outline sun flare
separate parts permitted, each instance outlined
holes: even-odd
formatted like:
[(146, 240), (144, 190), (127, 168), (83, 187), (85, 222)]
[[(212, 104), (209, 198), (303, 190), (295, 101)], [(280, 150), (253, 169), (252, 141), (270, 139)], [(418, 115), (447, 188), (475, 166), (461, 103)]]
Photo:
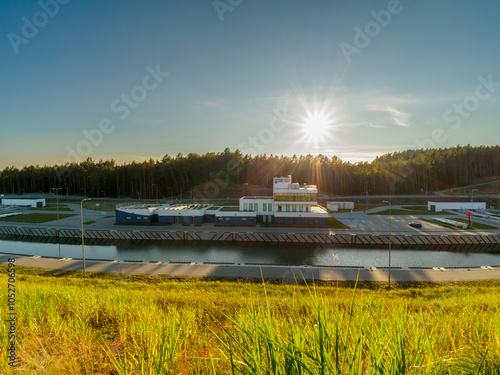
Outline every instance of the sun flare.
[(316, 112), (314, 113), (310, 113), (304, 120), (302, 124), (302, 130), (304, 134), (304, 138), (315, 143), (316, 144), (323, 139), (328, 136), (331, 128), (331, 120), (327, 114), (320, 112)]

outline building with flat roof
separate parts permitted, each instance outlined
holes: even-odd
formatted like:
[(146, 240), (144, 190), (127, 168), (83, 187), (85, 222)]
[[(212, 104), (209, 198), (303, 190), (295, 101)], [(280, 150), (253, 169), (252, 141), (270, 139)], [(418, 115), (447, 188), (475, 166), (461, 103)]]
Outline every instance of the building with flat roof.
[(208, 210), (213, 207), (213, 205), (207, 204), (177, 204), (172, 206), (161, 208), (157, 211), (159, 223), (168, 223), (172, 224), (177, 223), (198, 223), (200, 224), (204, 222), (204, 217), (207, 211)]
[(273, 196), (265, 197), (247, 196), (240, 198), (240, 211), (252, 211), (258, 213), (257, 222), (270, 223), (280, 225), (328, 225), (328, 213), (324, 208), (318, 205), (317, 200), (318, 191), (316, 185), (312, 185), (293, 183), (291, 175), (287, 177), (279, 177), (273, 178)]
[(438, 202), (428, 201), (428, 211), (433, 212), (441, 212), (444, 210), (469, 210), (482, 211), (486, 209), (486, 202)]
[(169, 204), (149, 204), (139, 203), (125, 203), (117, 205), (115, 210), (116, 222), (119, 223), (150, 223), (158, 221), (158, 210), (169, 206)]
[(38, 208), (42, 208), (46, 206), (46, 202), (45, 198), (28, 198), (18, 197), (16, 198), (1, 198), (1, 204), (7, 206), (27, 207)]
[(156, 222), (167, 224), (176, 224), (213, 222), (217, 224), (236, 225), (250, 224), (254, 225), (258, 223), (287, 226), (285, 225), (328, 226), (328, 215), (327, 210), (317, 204), (318, 189), (315, 185), (292, 183), (292, 176), (287, 177), (277, 177), (273, 179), (273, 196), (245, 196), (240, 198), (238, 206), (225, 206), (221, 207), (208, 204), (146, 205), (130, 204), (117, 207), (116, 211), (117, 223), (129, 222), (140, 223)]

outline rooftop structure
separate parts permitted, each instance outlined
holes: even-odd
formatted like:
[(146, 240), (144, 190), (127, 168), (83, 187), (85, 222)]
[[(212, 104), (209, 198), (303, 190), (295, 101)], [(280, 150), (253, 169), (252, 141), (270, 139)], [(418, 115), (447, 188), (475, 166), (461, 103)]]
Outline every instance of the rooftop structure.
[[(238, 207), (229, 206), (221, 207), (208, 204), (182, 204), (157, 206), (153, 205), (135, 204), (117, 208), (117, 222), (145, 222), (146, 218), (166, 224), (180, 224), (211, 222), (219, 224), (242, 225), (259, 223), (285, 225), (305, 225), (326, 226), (328, 222), (328, 214), (326, 210), (317, 204), (317, 197), (318, 191), (315, 185), (292, 183), (292, 176), (286, 177), (277, 177), (273, 179), (273, 196), (245, 196), (240, 199)], [(136, 218), (129, 213), (137, 213)], [(122, 215), (127, 212), (127, 216)]]
[(2, 197), (1, 200), (2, 205), (8, 206), (27, 207), (37, 208), (41, 208), (46, 206), (46, 202), (45, 198), (20, 197), (14, 198), (6, 198)]

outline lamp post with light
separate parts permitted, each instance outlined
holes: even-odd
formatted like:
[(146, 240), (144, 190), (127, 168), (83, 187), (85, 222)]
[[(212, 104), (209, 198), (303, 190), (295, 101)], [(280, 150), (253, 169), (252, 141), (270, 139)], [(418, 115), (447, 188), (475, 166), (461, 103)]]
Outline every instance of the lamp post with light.
[(471, 193), (472, 195), (472, 203), (471, 216), (469, 216), (470, 222), (470, 228), (472, 229), (473, 224), (472, 219), (472, 213), (474, 210), (474, 191), (478, 191), (478, 189), (472, 189)]
[(390, 201), (383, 201), (383, 203), (387, 203), (389, 205), (390, 209), (390, 213), (389, 230), (389, 266), (388, 283), (388, 287), (390, 290), (391, 286), (391, 254), (392, 234), (392, 205)]
[(50, 190), (54, 191), (55, 189), (56, 193), (56, 199), (57, 215), (57, 225), (59, 228), (59, 213), (58, 196), (58, 191), (62, 189), (63, 188), (53, 188)]
[(83, 216), (83, 202), (92, 200), (90, 199), (92, 198), (86, 198), (81, 201), (81, 224), (82, 252), (83, 267), (83, 271), (84, 277), (86, 272), (85, 263), (84, 242), (84, 235)]
[(158, 185), (156, 184), (152, 184), (153, 187), (156, 187), (156, 204), (158, 204)]

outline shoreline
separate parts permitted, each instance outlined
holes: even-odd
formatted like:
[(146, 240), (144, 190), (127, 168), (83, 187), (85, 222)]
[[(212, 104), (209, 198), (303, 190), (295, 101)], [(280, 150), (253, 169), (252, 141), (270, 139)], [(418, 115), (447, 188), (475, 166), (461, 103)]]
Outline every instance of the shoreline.
[[(91, 229), (84, 230), (84, 240), (121, 240), (144, 241), (204, 241), (266, 243), (299, 244), (335, 245), (348, 246), (383, 246), (391, 244), (393, 246), (438, 246), (485, 245), (493, 246), (500, 245), (500, 234), (418, 234), (414, 235), (406, 234), (359, 234), (335, 233), (331, 231), (327, 233), (296, 233), (292, 231), (284, 232), (261, 232), (257, 230), (235, 231), (224, 230), (219, 231), (193, 230), (155, 230)], [(66, 239), (82, 239), (81, 229), (59, 229), (25, 226), (0, 226), (0, 235), (23, 237), (55, 238), (59, 241)]]
[[(372, 267), (338, 266), (284, 265), (219, 263), (209, 262), (200, 263), (196, 262), (151, 262), (137, 261), (95, 260), (85, 259), (85, 271), (93, 273), (113, 273), (157, 275), (186, 278), (267, 280), (273, 281), (294, 282), (299, 280), (314, 281), (348, 281), (385, 282), (388, 278), (389, 270), (385, 267), (378, 268)], [(493, 266), (457, 267), (413, 267), (403, 268), (399, 267), (391, 268), (390, 274), (392, 282), (444, 282), (500, 279), (500, 265)], [(81, 272), (83, 268), (83, 260), (78, 258), (66, 258), (42, 256), (23, 256), (11, 254), (0, 253), (0, 263), (7, 264), (9, 259), (14, 258), (16, 265), (24, 267), (66, 271), (71, 272)]]

